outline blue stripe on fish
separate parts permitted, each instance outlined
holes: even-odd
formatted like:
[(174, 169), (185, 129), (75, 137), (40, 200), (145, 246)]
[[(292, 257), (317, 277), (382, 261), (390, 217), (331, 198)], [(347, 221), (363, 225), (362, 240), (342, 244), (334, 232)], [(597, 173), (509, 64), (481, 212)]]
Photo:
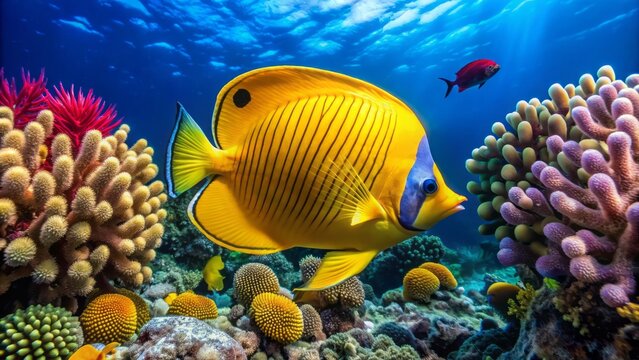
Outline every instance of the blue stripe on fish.
[(425, 200), (427, 195), (421, 189), (421, 184), (426, 179), (435, 179), (433, 172), (433, 168), (434, 162), (431, 155), (427, 137), (425, 135), (420, 142), (418, 148), (415, 162), (408, 175), (402, 196), (400, 201), (399, 222), (405, 229), (418, 231), (422, 231), (413, 227), (413, 226), (421, 207)]

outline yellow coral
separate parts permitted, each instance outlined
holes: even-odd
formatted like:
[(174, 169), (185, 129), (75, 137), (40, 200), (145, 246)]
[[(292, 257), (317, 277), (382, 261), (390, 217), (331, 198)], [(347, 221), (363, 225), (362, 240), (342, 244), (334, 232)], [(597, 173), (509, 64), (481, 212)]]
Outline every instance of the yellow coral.
[(419, 267), (430, 271), (440, 280), (440, 285), (447, 289), (451, 290), (456, 288), (458, 284), (457, 281), (451, 271), (445, 266), (441, 264), (432, 262), (427, 262), (419, 266)]
[(257, 295), (267, 292), (272, 293), (279, 293), (279, 282), (273, 270), (264, 264), (256, 263), (248, 263), (239, 268), (235, 274), (233, 284), (234, 290), (234, 294), (239, 303), (246, 307), (250, 306)]
[(406, 300), (425, 302), (429, 300), (431, 295), (438, 290), (440, 283), (439, 279), (431, 271), (421, 268), (416, 268), (409, 271), (405, 276), (403, 280), (403, 295)]
[(174, 298), (168, 310), (168, 314), (193, 317), (202, 320), (218, 318), (218, 310), (214, 301), (206, 297), (189, 292), (185, 292)]
[(516, 299), (517, 295), (522, 289), (515, 285), (509, 283), (503, 282), (495, 282), (488, 288), (487, 292), (489, 303), (497, 310), (505, 316), (508, 314), (508, 299)]
[(83, 330), (86, 343), (100, 343), (123, 342), (129, 340), (136, 330), (137, 318), (137, 314), (136, 307), (133, 301), (124, 295), (116, 294), (105, 294), (99, 296), (90, 302), (80, 317), (80, 322)]
[(293, 301), (281, 295), (270, 293), (263, 293), (255, 296), (251, 306), (251, 315), (254, 319), (259, 329), (268, 337), (280, 343), (286, 344), (294, 342), (301, 338), (304, 326), (302, 312)]
[(136, 332), (140, 330), (143, 325), (147, 323), (151, 319), (151, 315), (147, 304), (144, 299), (134, 292), (130, 290), (122, 288), (118, 288), (120, 289), (116, 289), (116, 293), (125, 296), (131, 300), (132, 300), (136, 308), (137, 321), (136, 328)]

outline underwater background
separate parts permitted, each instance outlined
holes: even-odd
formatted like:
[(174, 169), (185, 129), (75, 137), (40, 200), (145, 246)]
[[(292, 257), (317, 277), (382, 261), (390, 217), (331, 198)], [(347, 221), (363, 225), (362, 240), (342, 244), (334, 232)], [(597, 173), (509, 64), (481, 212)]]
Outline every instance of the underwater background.
[[(611, 96), (601, 93), (613, 118), (637, 115), (639, 97), (622, 93), (621, 87), (637, 90), (639, 66), (639, 3), (635, 0), (584, 1), (574, 0), (456, 0), (210, 1), (113, 0), (79, 1), (0, 1), (0, 64), (3, 80), (15, 77), (20, 90), (22, 69), (37, 77), (44, 68), (47, 87), (57, 100), (38, 107), (18, 121), (17, 111), (11, 127), (25, 132), (27, 143), (18, 147), (27, 155), (29, 146), (28, 120), (42, 123), (44, 136), (35, 148), (26, 184), (39, 185), (36, 170), (55, 171), (54, 156), (67, 153), (55, 147), (54, 135), (64, 133), (72, 139), (68, 152), (80, 169), (87, 126), (47, 127), (46, 117), (35, 119), (40, 110), (51, 107), (57, 123), (71, 106), (54, 88), (86, 92), (90, 89), (118, 112), (99, 125), (95, 144), (107, 141), (118, 165), (126, 163), (130, 148), (141, 165), (133, 171), (122, 165), (111, 178), (130, 172), (131, 209), (119, 210), (119, 199), (110, 199), (113, 215), (99, 219), (100, 197), (82, 223), (91, 223), (93, 246), (77, 244), (78, 254), (50, 263), (69, 246), (50, 245), (84, 231), (66, 212), (80, 213), (81, 188), (98, 186), (91, 166), (67, 188), (51, 190), (46, 196), (62, 195), (67, 203), (48, 206), (36, 197), (34, 206), (12, 199), (19, 211), (2, 201), (28, 188), (6, 182), (0, 190), (0, 251), (6, 248), (0, 275), (0, 310), (9, 317), (0, 320), (0, 358), (66, 359), (83, 344), (97, 344), (84, 350), (82, 359), (94, 358), (108, 343), (122, 344), (114, 358), (141, 359), (316, 359), (639, 359), (639, 309), (636, 286), (639, 226), (632, 208), (639, 196), (633, 189), (621, 194), (624, 209), (610, 222), (623, 224), (614, 230), (571, 222), (558, 206), (546, 212), (517, 202), (504, 190), (489, 190), (492, 183), (526, 190), (530, 164), (518, 176), (486, 170), (495, 154), (472, 153), (483, 145), (492, 152), (487, 135), (502, 136), (493, 123), (520, 124), (506, 115), (514, 111), (533, 124), (519, 100), (529, 101), (542, 117), (541, 103), (548, 98), (567, 121), (563, 139), (609, 141), (591, 134), (567, 115), (578, 103), (567, 104), (576, 92), (548, 90), (555, 83), (589, 87), (581, 75), (592, 74), (593, 94), (616, 78), (620, 96), (630, 99), (613, 111)], [(274, 65), (302, 65), (330, 70), (365, 80), (399, 97), (417, 113), (427, 129), (432, 154), (449, 187), (468, 198), (464, 211), (447, 218), (426, 233), (380, 254), (362, 274), (321, 295), (321, 305), (296, 307), (285, 295), (315, 272), (322, 252), (299, 248), (263, 258), (227, 251), (206, 240), (190, 223), (185, 211), (192, 192), (170, 201), (163, 188), (166, 149), (174, 125), (177, 101), (184, 105), (208, 136), (217, 92), (234, 77), (252, 69)], [(564, 249), (558, 261), (551, 234), (570, 236), (583, 228), (616, 244), (628, 239), (622, 252), (608, 242), (588, 242), (600, 272), (585, 280), (576, 275), (582, 262), (567, 263), (581, 256)], [(476, 59), (492, 59), (502, 67), (484, 86), (446, 95), (446, 84), (437, 78), (454, 79), (459, 68)], [(53, 323), (64, 316), (65, 340), (47, 340), (46, 329), (26, 342), (15, 332), (32, 316)], [(553, 158), (544, 141), (554, 133), (544, 127), (542, 160), (561, 169), (571, 181), (585, 189), (588, 179), (577, 168)], [(638, 128), (616, 126), (632, 138), (630, 189), (639, 185)], [(281, 329), (267, 322), (272, 306), (284, 312)], [(39, 242), (20, 240), (45, 234), (46, 225), (64, 231)], [(0, 169), (3, 173), (17, 162), (0, 154)], [(608, 146), (587, 144), (582, 149), (599, 150), (609, 161)], [(547, 227), (547, 223), (557, 219), (573, 229)], [(604, 293), (602, 287), (613, 283), (624, 291)], [(585, 134), (573, 139), (569, 131), (578, 127)], [(41, 352), (35, 342), (56, 344)], [(516, 210), (498, 212), (504, 201)], [(533, 142), (513, 142), (519, 151)], [(120, 118), (129, 127), (119, 128), (113, 123)], [(9, 136), (2, 149), (16, 146)], [(0, 134), (8, 133), (0, 118)], [(550, 142), (549, 149), (567, 149)], [(190, 334), (187, 340), (170, 332)], [(279, 293), (284, 300), (264, 296)], [(170, 349), (155, 344), (167, 340)], [(144, 215), (140, 225), (131, 219)], [(0, 105), (11, 105), (0, 95)], [(251, 305), (261, 295), (262, 305)], [(99, 190), (115, 188), (111, 182)], [(46, 306), (26, 308), (34, 302)], [(162, 317), (167, 313), (186, 317)]]

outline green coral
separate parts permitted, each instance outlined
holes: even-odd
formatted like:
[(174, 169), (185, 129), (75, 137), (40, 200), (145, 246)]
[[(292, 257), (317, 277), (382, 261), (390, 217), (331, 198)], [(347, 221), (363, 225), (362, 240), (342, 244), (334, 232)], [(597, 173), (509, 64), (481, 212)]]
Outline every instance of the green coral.
[(536, 291), (531, 284), (526, 284), (524, 289), (521, 289), (517, 294), (515, 299), (508, 299), (507, 303), (508, 305), (508, 315), (512, 315), (516, 316), (520, 320), (524, 320), (530, 306), (536, 295)]
[(26, 359), (43, 360), (60, 360), (65, 359), (83, 343), (82, 331), (78, 319), (67, 310), (49, 305), (44, 306), (38, 305), (33, 305), (24, 310), (18, 310), (14, 313), (6, 316), (0, 320), (0, 358), (8, 360)]

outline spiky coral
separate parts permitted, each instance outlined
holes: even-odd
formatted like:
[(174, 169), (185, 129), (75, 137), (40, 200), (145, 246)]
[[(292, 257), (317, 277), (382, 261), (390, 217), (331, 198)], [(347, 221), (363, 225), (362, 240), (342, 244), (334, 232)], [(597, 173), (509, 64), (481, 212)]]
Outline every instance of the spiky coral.
[(279, 293), (279, 283), (276, 275), (268, 266), (258, 263), (248, 263), (239, 268), (235, 274), (233, 284), (234, 295), (240, 304), (246, 307), (250, 307), (255, 297), (262, 293)]
[[(48, 148), (44, 140), (51, 135), (55, 124), (51, 111), (44, 110), (22, 130), (14, 129), (10, 116), (1, 116), (0, 129), (4, 129), (0, 149), (0, 234), (8, 242), (3, 255), (4, 260), (0, 268), (0, 294), (6, 293), (12, 283), (19, 279), (32, 278), (26, 295), (33, 301), (49, 303), (67, 299), (66, 305), (73, 308), (76, 296), (85, 296), (97, 285), (109, 288), (108, 280), (117, 279), (129, 286), (139, 286), (151, 278), (152, 270), (147, 265), (155, 256), (155, 248), (160, 245), (163, 228), (161, 223), (167, 214), (160, 206), (166, 201), (162, 182), (158, 181), (145, 185), (156, 176), (158, 169), (152, 161), (153, 150), (142, 139), (129, 148), (125, 142), (130, 128), (124, 124), (114, 135), (103, 138), (99, 130), (88, 131), (75, 157), (70, 138), (62, 133), (56, 136)], [(50, 172), (42, 168), (47, 153), (53, 164)], [(11, 110), (3, 106), (0, 110), (1, 115), (11, 114)]]
[(80, 322), (84, 331), (85, 338), (87, 343), (99, 343), (124, 342), (130, 339), (136, 331), (137, 323), (137, 311), (134, 302), (126, 296), (117, 294), (105, 294), (99, 296), (89, 303), (87, 307), (82, 313), (80, 317)]
[(214, 301), (206, 297), (189, 292), (185, 292), (173, 299), (168, 310), (168, 314), (193, 317), (201, 320), (214, 319), (218, 317), (218, 310)]
[(294, 342), (301, 338), (303, 331), (303, 316), (301, 311), (293, 301), (281, 295), (269, 293), (262, 293), (255, 297), (251, 306), (251, 315), (260, 330), (267, 336), (278, 342), (285, 344)]
[[(493, 129), (502, 135), (502, 142), (477, 150), (473, 153), (486, 161), (469, 161), (469, 171), (483, 174), (487, 185), (469, 185), (469, 189), (485, 197), (492, 196), (493, 210), (486, 206), (492, 217), (501, 216), (509, 225), (497, 233), (502, 239), (499, 260), (506, 265), (524, 262), (531, 264), (537, 258), (535, 266), (542, 275), (552, 277), (571, 275), (583, 282), (603, 285), (600, 294), (605, 303), (613, 307), (624, 306), (637, 285), (632, 270), (639, 251), (639, 122), (639, 94), (637, 90), (639, 75), (631, 75), (624, 81), (616, 80), (612, 68), (605, 66), (598, 71), (598, 80), (587, 74), (581, 77), (579, 87), (569, 85), (565, 87), (555, 84), (548, 90), (553, 100), (541, 104), (534, 98), (529, 105), (518, 105), (519, 111), (511, 116), (513, 127), (531, 130), (522, 132), (519, 139), (496, 124)], [(495, 179), (493, 174), (499, 167), (503, 178), (510, 180), (505, 185)], [(496, 154), (502, 154), (511, 164), (504, 165)], [(483, 188), (490, 185), (493, 196)], [(517, 178), (525, 173), (525, 181)], [(522, 171), (517, 171), (515, 165), (519, 165)]]
[(44, 71), (41, 72), (38, 78), (32, 78), (29, 72), (22, 71), (22, 80), (23, 84), (22, 88), (18, 91), (14, 77), (9, 81), (4, 75), (4, 69), (0, 69), (0, 105), (9, 107), (12, 110), (13, 116), (12, 120), (17, 128), (21, 129), (29, 122), (35, 120), (40, 111), (46, 109), (46, 80), (44, 77)]
[(47, 91), (47, 100), (48, 106), (55, 115), (57, 120), (54, 124), (54, 134), (62, 133), (69, 136), (74, 148), (79, 147), (83, 134), (90, 130), (97, 130), (101, 132), (103, 136), (108, 136), (121, 123), (121, 119), (116, 120), (117, 114), (113, 105), (107, 107), (104, 101), (99, 97), (94, 96), (92, 88), (85, 95), (80, 88), (76, 96), (73, 84), (68, 92), (61, 83), (58, 88), (54, 86), (54, 94)]

